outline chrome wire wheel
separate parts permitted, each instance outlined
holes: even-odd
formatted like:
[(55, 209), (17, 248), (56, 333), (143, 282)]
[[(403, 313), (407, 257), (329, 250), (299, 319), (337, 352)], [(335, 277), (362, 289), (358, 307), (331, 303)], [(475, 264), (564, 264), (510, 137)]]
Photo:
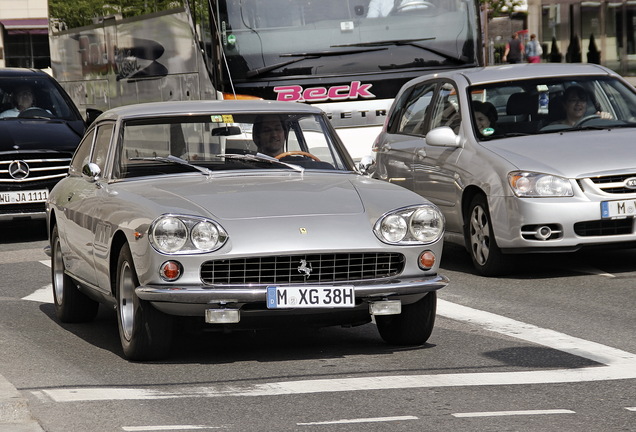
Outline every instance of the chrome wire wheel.
[(132, 337), (134, 328), (135, 312), (134, 298), (135, 294), (134, 290), (136, 285), (134, 279), (133, 271), (129, 262), (128, 261), (124, 261), (121, 266), (119, 274), (119, 282), (118, 280), (119, 294), (118, 303), (121, 328), (124, 338), (128, 341), (130, 341)]
[(471, 215), (469, 228), (470, 232), (470, 242), (472, 254), (478, 264), (483, 265), (487, 262), (490, 254), (491, 234), (487, 215), (485, 211), (481, 206), (478, 205), (473, 208)]

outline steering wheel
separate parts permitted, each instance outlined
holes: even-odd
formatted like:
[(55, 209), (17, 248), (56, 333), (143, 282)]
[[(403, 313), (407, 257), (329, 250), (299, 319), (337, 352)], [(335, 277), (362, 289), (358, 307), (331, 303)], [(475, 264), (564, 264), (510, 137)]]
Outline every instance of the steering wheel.
[(422, 0), (412, 0), (414, 1), (409, 1), (401, 4), (395, 8), (395, 12), (400, 13), (404, 11), (405, 9), (414, 8), (434, 8), (437, 6), (433, 3), (428, 1)]
[(18, 114), (18, 118), (45, 118), (50, 119), (53, 115), (46, 110), (38, 107), (30, 107), (22, 111)]
[(320, 162), (320, 159), (314, 155), (310, 153), (302, 151), (288, 151), (275, 156), (275, 158), (279, 160), (287, 156), (304, 156), (312, 159), (315, 161)]
[(585, 116), (578, 120), (574, 126), (579, 126), (591, 120), (596, 119), (600, 119), (601, 117), (601, 115), (597, 114), (591, 114), (586, 116)]

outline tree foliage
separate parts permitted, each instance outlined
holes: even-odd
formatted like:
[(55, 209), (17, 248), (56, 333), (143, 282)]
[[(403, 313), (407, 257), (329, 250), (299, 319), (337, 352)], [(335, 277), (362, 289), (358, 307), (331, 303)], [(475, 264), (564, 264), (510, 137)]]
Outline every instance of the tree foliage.
[(489, 18), (503, 16), (507, 16), (513, 13), (517, 7), (521, 6), (525, 4), (523, 0), (480, 0), (481, 7), (487, 7), (489, 12)]
[(82, 26), (92, 24), (95, 18), (118, 14), (125, 18), (154, 12), (171, 8), (175, 8), (183, 5), (183, 0), (70, 0), (49, 0), (49, 17), (52, 19), (64, 24), (65, 28), (73, 28)]

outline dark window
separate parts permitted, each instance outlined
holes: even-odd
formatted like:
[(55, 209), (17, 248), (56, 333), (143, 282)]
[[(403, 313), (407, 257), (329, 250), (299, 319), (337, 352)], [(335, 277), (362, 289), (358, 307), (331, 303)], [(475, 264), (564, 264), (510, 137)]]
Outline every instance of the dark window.
[(6, 31), (4, 35), (5, 53), (5, 61), (7, 67), (16, 67), (35, 68), (42, 69), (50, 67), (50, 56), (48, 34), (32, 34), (27, 31), (23, 33), (9, 34)]

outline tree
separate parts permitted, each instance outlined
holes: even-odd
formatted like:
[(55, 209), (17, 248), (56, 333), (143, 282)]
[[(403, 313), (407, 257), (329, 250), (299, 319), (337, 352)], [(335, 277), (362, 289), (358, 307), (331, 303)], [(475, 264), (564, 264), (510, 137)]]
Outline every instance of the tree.
[(183, 5), (184, 0), (71, 0), (49, 0), (49, 15), (50, 19), (63, 23), (65, 28), (74, 28), (92, 24), (95, 18), (118, 14), (125, 18), (154, 12), (171, 8), (176, 8)]
[(592, 33), (590, 37), (587, 58), (588, 63), (601, 64), (601, 53), (598, 49), (595, 42), (594, 34)]
[(480, 4), (484, 7), (488, 7), (488, 18), (496, 17), (501, 16), (507, 16), (513, 13), (515, 8), (523, 5), (525, 3), (521, 0), (493, 0), (489, 1), (485, 0), (480, 0)]

